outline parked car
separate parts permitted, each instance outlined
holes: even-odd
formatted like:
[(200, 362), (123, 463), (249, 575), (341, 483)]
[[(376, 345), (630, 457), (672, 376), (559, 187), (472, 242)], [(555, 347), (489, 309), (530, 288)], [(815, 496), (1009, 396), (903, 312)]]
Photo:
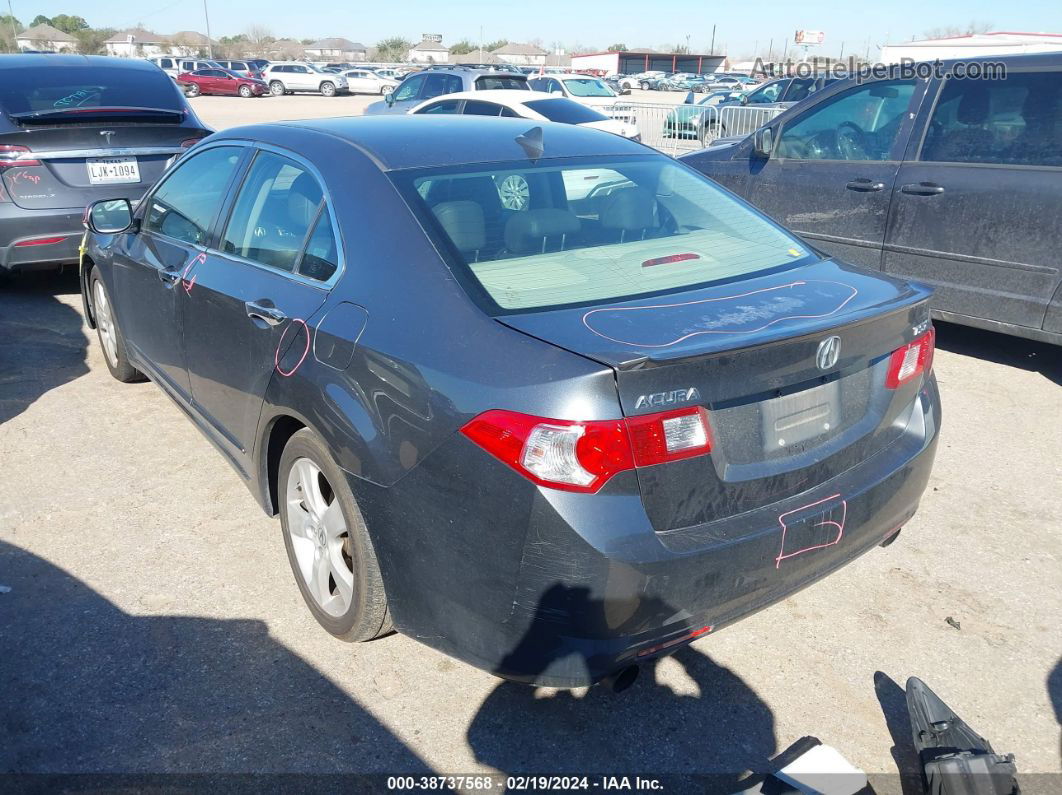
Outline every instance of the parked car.
[(819, 77), (793, 78), (789, 77), (781, 78), (766, 82), (751, 90), (738, 94), (731, 100), (726, 101), (725, 104), (754, 105), (763, 108), (788, 108), (837, 80), (835, 76), (821, 76)]
[(695, 91), (706, 83), (706, 78), (702, 75), (690, 73), (677, 73), (666, 80), (666, 90), (679, 91)]
[(248, 78), (226, 69), (202, 69), (194, 72), (181, 74), (177, 78), (177, 82), (184, 90), (186, 96), (193, 97), (201, 95), (220, 95), (239, 96), (247, 98), (262, 96), (270, 93), (269, 87), (263, 80)]
[(395, 80), (397, 82), (401, 82), (408, 73), (397, 69), (389, 68), (376, 68), (372, 70), (378, 75), (383, 78)]
[(399, 85), (399, 81), (394, 79), (385, 77), (369, 69), (352, 69), (340, 72), (347, 82), (349, 90), (353, 93), (386, 95), (390, 93)]
[(601, 78), (604, 83), (618, 95), (629, 95), (631, 91), (631, 87), (624, 87), (621, 75), (611, 75)]
[(639, 73), (627, 75), (618, 75), (617, 77), (620, 87), (629, 90), (642, 87), (642, 81), (646, 79), (656, 79), (666, 76), (666, 72), (656, 71), (647, 71)]
[[(219, 66), (242, 77), (258, 80), (263, 80), (263, 75), (262, 68), (253, 60), (217, 60)], [(263, 62), (265, 65), (269, 62)]]
[(702, 85), (693, 89), (696, 91), (717, 91), (721, 90), (740, 91), (750, 90), (758, 85), (759, 81), (747, 76), (741, 75), (708, 75)]
[(273, 95), (290, 94), (296, 92), (314, 92), (329, 97), (348, 92), (347, 80), (341, 75), (324, 72), (312, 64), (301, 62), (272, 62), (265, 70), (263, 77)]
[(587, 685), (611, 674), (629, 682), (633, 665), (665, 655), (794, 592), (893, 537), (916, 510), (930, 474), (940, 420), (926, 288), (830, 260), (685, 165), (623, 138), (571, 125), (552, 125), (540, 140), (525, 120), (429, 117), (320, 119), (224, 129), (183, 157), (135, 209), (124, 199), (91, 206), (83, 301), (112, 375), (122, 382), (149, 375), (228, 458), (268, 514), (278, 514), (292, 572), (309, 610), (325, 630), (348, 640), (368, 640), (393, 628), (505, 678), (554, 686)]
[(138, 59), (51, 54), (47, 55), (6, 55), (0, 59), (0, 274), (24, 270), (53, 268), (77, 261), (84, 207), (95, 199), (124, 197), (136, 201), (175, 157), (210, 133), (189, 105), (178, 86), (155, 65)]
[(707, 136), (715, 131), (719, 121), (717, 108), (735, 97), (736, 91), (721, 90), (699, 97), (693, 102), (688, 102), (669, 111), (665, 119), (663, 133), (665, 138), (695, 139), (704, 142)]
[(222, 68), (218, 62), (213, 60), (180, 58), (182, 59), (176, 59), (178, 74), (209, 68)]
[(529, 119), (579, 125), (601, 130), (639, 141), (640, 137), (637, 126), (611, 118), (593, 108), (566, 98), (537, 91), (509, 90), (499, 90), (486, 94), (482, 92), (461, 92), (441, 96), (424, 102), (408, 112), (415, 115), (443, 114), (492, 116)]
[(619, 100), (617, 94), (599, 78), (582, 75), (554, 75), (532, 78), (527, 84), (534, 90), (565, 97), (595, 109), (610, 117), (631, 125), (636, 124), (636, 114), (627, 101)]
[(392, 93), (385, 95), (384, 101), (371, 104), (364, 111), (365, 115), (404, 113), (426, 100), (437, 96), (465, 91), (498, 90), (529, 90), (527, 76), (493, 69), (474, 69), (459, 66), (450, 68), (430, 69), (408, 76)]
[(684, 161), (741, 195), (821, 249), (871, 269), (934, 285), (933, 313), (941, 319), (1058, 344), (1062, 343), (1062, 290), (1057, 245), (1062, 236), (1062, 62), (1058, 54), (1001, 57), (1007, 76), (992, 79), (872, 80), (838, 82), (809, 97), (743, 141), (685, 156)]

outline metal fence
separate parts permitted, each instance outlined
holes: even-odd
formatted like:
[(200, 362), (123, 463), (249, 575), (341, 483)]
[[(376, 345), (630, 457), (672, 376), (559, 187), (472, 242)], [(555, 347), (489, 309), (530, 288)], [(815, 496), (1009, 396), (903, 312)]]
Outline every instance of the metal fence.
[(673, 156), (706, 147), (716, 138), (748, 135), (781, 113), (782, 108), (761, 108), (742, 105), (730, 105), (721, 107), (684, 104), (647, 103), (618, 101), (613, 116), (637, 124), (642, 142)]

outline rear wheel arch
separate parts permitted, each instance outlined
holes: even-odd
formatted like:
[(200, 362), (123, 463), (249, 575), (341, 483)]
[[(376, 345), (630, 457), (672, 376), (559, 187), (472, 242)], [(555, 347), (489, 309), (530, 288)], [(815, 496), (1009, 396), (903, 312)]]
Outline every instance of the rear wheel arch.
[(96, 330), (96, 324), (94, 310), (89, 292), (92, 272), (96, 266), (94, 262), (88, 255), (83, 256), (80, 271), (80, 284), (83, 302), (83, 307), (87, 326), (91, 329)]
[(307, 426), (304, 422), (288, 414), (280, 414), (270, 420), (261, 437), (259, 471), (262, 504), (268, 514), (274, 517), (279, 511), (279, 467), (284, 448), (293, 435)]

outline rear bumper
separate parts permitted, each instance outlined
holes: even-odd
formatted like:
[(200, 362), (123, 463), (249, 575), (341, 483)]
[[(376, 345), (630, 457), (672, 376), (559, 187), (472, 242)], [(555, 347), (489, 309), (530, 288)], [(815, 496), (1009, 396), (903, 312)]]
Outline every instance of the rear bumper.
[[(498, 487), (496, 463), (490, 476), (479, 462), (486, 455), (462, 438), (460, 451), (447, 444), (389, 489), (379, 489), (349, 476), (377, 550), (396, 627), (416, 639), (506, 679), (549, 686), (574, 687), (593, 683), (623, 667), (677, 651), (692, 633), (704, 636), (790, 595), (880, 544), (913, 515), (928, 481), (941, 414), (935, 381), (931, 379), (917, 396), (906, 432), (889, 447), (820, 486), (733, 518), (665, 533), (652, 531), (631, 473), (620, 474), (594, 496), (533, 487), (514, 473)], [(469, 496), (465, 484), (487, 483), (492, 486)]]
[[(77, 262), (79, 246), (84, 233), (81, 210), (73, 209), (38, 210), (21, 208), (10, 202), (0, 203), (0, 270), (6, 271), (44, 269)], [(60, 238), (57, 242), (35, 245), (25, 245), (29, 242), (49, 238)]]

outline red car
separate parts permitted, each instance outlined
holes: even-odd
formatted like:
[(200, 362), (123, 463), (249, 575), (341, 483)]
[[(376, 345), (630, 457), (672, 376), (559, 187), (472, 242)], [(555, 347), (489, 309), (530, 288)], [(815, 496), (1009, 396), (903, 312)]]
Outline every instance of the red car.
[(233, 95), (248, 97), (262, 96), (270, 93), (267, 84), (263, 81), (242, 76), (232, 71), (218, 68), (207, 68), (177, 75), (177, 83), (182, 86), (187, 96), (192, 97), (202, 94)]

